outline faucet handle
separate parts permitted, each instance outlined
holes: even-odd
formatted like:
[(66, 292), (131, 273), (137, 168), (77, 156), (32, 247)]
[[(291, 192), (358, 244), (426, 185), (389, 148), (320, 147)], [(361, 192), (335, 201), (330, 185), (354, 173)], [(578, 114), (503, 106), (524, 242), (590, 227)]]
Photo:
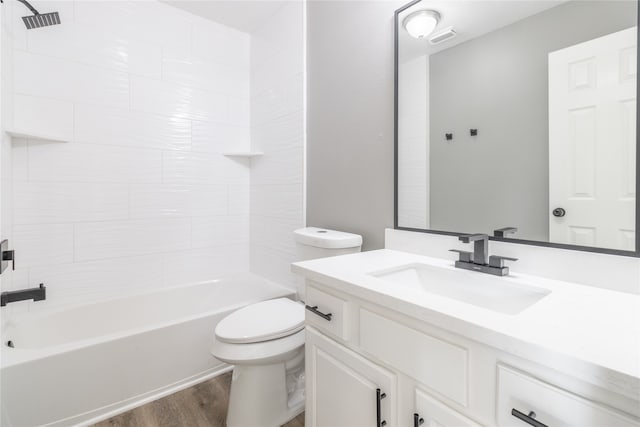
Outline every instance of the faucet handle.
[(489, 255), (489, 266), (498, 268), (502, 268), (505, 267), (504, 262), (505, 261), (515, 261), (519, 260), (516, 258), (501, 256), (495, 255), (491, 255), (490, 257)]
[(459, 260), (460, 262), (464, 262), (471, 263), (472, 261), (472, 253), (467, 251), (459, 250), (455, 249), (451, 249), (448, 251), (454, 252), (459, 254)]

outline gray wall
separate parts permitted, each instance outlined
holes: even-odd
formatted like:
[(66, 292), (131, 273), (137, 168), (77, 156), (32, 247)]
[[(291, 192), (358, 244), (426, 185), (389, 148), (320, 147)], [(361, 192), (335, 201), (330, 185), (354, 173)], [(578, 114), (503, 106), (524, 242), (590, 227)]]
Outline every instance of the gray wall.
[[(520, 231), (516, 237), (537, 240), (548, 240), (548, 127), (547, 53), (636, 25), (635, 2), (587, 1), (573, 1), (434, 55), (430, 57), (431, 153), (431, 229), (466, 232), (487, 232), (503, 226), (518, 226)], [(454, 132), (454, 141), (449, 143), (444, 142), (444, 132)], [(469, 128), (478, 128), (478, 137), (469, 137)]]
[(394, 175), (393, 126), (393, 23), (394, 11), (407, 1), (311, 1), (307, 5), (307, 181), (307, 224), (363, 234), (365, 250), (376, 249), (384, 246), (384, 227), (393, 227), (393, 179)]

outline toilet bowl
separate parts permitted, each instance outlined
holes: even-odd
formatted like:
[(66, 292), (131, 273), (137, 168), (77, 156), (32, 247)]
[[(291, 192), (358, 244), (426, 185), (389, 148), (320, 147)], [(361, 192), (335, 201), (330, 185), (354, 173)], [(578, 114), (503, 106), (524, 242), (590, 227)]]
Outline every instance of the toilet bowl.
[[(221, 361), (234, 365), (227, 417), (227, 427), (276, 427), (286, 423), (304, 410), (304, 306), (285, 298), (281, 298), (249, 305), (231, 314), (219, 322), (216, 328), (212, 354)], [(298, 261), (360, 252), (363, 237), (354, 234), (314, 227), (307, 227), (293, 231), (296, 244), (296, 257)], [(304, 286), (298, 288), (298, 295), (304, 300)]]
[(284, 424), (304, 410), (304, 306), (286, 298), (279, 298), (249, 305), (229, 315), (219, 322), (216, 328), (212, 354), (221, 361), (234, 365), (227, 417), (227, 427), (275, 427)]

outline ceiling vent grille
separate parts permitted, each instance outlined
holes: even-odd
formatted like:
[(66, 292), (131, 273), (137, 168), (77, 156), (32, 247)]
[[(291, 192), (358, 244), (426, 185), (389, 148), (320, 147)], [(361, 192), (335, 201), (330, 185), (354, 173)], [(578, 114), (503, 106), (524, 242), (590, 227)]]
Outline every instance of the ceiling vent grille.
[(443, 42), (447, 41), (455, 37), (457, 34), (453, 27), (449, 27), (433, 35), (429, 38), (429, 42), (433, 45), (439, 44)]

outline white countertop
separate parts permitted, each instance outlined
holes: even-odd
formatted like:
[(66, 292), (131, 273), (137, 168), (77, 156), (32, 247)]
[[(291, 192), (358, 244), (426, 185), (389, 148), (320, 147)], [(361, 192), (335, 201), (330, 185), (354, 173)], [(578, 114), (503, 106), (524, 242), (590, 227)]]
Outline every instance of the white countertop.
[[(551, 290), (550, 294), (518, 314), (503, 314), (424, 291), (402, 287), (368, 274), (413, 263), (422, 263), (450, 269), (454, 268), (451, 261), (386, 249), (295, 263), (292, 267), (293, 271), (328, 286), (397, 311), (474, 340), (531, 360), (548, 360), (556, 369), (573, 374), (635, 399), (640, 399), (640, 296), (582, 285), (514, 273), (508, 275), (511, 280)], [(470, 280), (481, 273), (457, 269), (461, 275), (469, 275)]]

